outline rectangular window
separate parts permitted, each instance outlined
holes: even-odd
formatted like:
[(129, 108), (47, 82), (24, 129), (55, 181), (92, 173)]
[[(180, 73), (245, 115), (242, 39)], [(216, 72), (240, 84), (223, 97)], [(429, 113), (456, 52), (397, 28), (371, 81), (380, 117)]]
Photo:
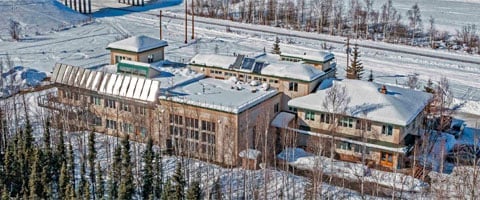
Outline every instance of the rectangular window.
[(111, 108), (115, 109), (116, 107), (116, 102), (115, 100), (107, 99), (105, 103), (105, 107)]
[(101, 98), (96, 96), (91, 96), (91, 103), (95, 105), (101, 105)]
[(122, 111), (131, 112), (131, 106), (130, 105), (125, 103), (121, 103), (120, 106), (120, 108)]
[(293, 107), (289, 107), (289, 111), (296, 113), (297, 113), (297, 108)]
[(322, 113), (320, 115), (320, 122), (323, 123), (330, 124), (330, 119), (331, 115), (330, 114)]
[(144, 107), (136, 107), (136, 114), (142, 115), (146, 115), (147, 111), (148, 110)]
[(305, 114), (305, 119), (308, 120), (314, 121), (315, 119), (315, 113), (312, 111), (306, 111)]
[(130, 133), (134, 133), (134, 128), (132, 124), (128, 123), (123, 123), (122, 126), (122, 132), (132, 134)]
[(94, 116), (93, 119), (93, 125), (98, 126), (102, 126), (102, 118), (98, 116)]
[(393, 126), (391, 125), (383, 125), (382, 128), (382, 134), (390, 136), (393, 134)]
[(341, 118), (338, 122), (338, 125), (341, 126), (351, 128), (353, 127), (353, 120), (352, 118), (345, 117)]
[(117, 129), (117, 123), (116, 121), (107, 119), (106, 122), (106, 128), (109, 129)]
[(145, 137), (147, 134), (148, 133), (146, 128), (144, 127), (140, 127), (139, 130), (140, 128), (140, 133), (142, 137)]
[(154, 54), (149, 54), (151, 55), (148, 55), (147, 61), (148, 63), (152, 63), (154, 59)]
[(279, 111), (279, 103), (275, 103), (277, 104), (274, 104), (274, 113), (280, 112)]
[(298, 83), (296, 82), (290, 82), (289, 85), (289, 91), (296, 91), (294, 92), (298, 91)]

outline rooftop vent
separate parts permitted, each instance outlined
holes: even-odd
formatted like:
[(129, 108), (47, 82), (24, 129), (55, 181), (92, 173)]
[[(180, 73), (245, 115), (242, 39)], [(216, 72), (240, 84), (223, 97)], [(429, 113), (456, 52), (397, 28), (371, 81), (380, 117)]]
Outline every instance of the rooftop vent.
[(381, 89), (380, 87), (380, 93), (384, 94), (388, 94), (386, 93), (388, 92), (386, 87), (384, 84)]

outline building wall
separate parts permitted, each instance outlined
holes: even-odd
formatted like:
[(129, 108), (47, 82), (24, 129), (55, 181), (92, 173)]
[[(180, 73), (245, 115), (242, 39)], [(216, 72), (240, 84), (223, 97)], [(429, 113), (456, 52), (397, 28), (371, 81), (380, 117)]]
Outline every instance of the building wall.
[(161, 48), (154, 49), (144, 52), (138, 54), (138, 60), (139, 62), (148, 63), (148, 57), (149, 55), (153, 55), (153, 62), (155, 62), (159, 61), (164, 60), (164, 49), (163, 47)]
[[(84, 129), (93, 130), (115, 136), (124, 136), (125, 134), (129, 134), (131, 139), (139, 141), (144, 141), (148, 135), (151, 135), (154, 142), (158, 144), (159, 140), (158, 136), (154, 133), (159, 129), (156, 125), (154, 113), (154, 106), (126, 99), (121, 99), (96, 93), (91, 91), (68, 87), (58, 87), (58, 101), (65, 105), (69, 105), (77, 107), (78, 110), (85, 110), (92, 115), (84, 119), (82, 118), (72, 118), (68, 117), (70, 126), (75, 126), (79, 129)], [(107, 127), (107, 120), (115, 121), (112, 125), (116, 124), (116, 128), (112, 127)], [(98, 117), (101, 122), (100, 124), (94, 124), (94, 117)], [(107, 106), (107, 100), (112, 100), (110, 102), (112, 106)], [(96, 101), (91, 97), (98, 97), (98, 101)], [(66, 115), (75, 116), (65, 112)]]
[(129, 60), (146, 63), (148, 63), (148, 55), (154, 54), (153, 55), (154, 57), (153, 62), (164, 60), (164, 48), (162, 47), (160, 48), (154, 49), (147, 51), (139, 53), (125, 51), (113, 49), (110, 49), (110, 64), (116, 64), (116, 59), (115, 61), (116, 56), (122, 56)]

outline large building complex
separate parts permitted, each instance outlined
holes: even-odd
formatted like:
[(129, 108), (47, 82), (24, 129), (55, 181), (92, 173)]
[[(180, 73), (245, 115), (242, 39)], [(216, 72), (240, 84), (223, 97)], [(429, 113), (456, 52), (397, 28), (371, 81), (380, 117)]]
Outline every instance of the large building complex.
[[(358, 160), (360, 145), (368, 148), (368, 160), (388, 168), (401, 167), (401, 157), (405, 148), (420, 135), (419, 128), (423, 118), (423, 110), (430, 100), (431, 94), (356, 80), (332, 81), (336, 72), (336, 64), (332, 53), (308, 52), (300, 55), (283, 53), (279, 55), (264, 52), (242, 55), (196, 54), (188, 64), (170, 62), (164, 58), (164, 50), (168, 42), (145, 36), (137, 36), (109, 44), (112, 64), (95, 70), (63, 64), (56, 64), (51, 79), (59, 90), (39, 98), (40, 105), (50, 108), (64, 121), (63, 127), (73, 130), (92, 130), (115, 136), (129, 135), (131, 139), (141, 141), (150, 137), (161, 147), (182, 155), (188, 155), (224, 165), (240, 165), (240, 157), (251, 152), (259, 152), (261, 146), (266, 144), (278, 146), (277, 135), (293, 131), (297, 137), (295, 146), (309, 146), (312, 142), (320, 144), (323, 138), (335, 138), (335, 152), (343, 159), (354, 161)], [(346, 112), (328, 109), (326, 99), (334, 85), (345, 87), (350, 99)], [(278, 152), (270, 151), (268, 157), (272, 157)]]

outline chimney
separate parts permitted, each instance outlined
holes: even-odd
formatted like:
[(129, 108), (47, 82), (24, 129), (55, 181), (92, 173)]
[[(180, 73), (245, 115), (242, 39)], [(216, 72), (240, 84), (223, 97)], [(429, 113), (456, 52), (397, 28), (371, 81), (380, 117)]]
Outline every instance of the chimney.
[(386, 93), (388, 92), (386, 87), (384, 84), (380, 90), (380, 93), (384, 94), (388, 94)]

